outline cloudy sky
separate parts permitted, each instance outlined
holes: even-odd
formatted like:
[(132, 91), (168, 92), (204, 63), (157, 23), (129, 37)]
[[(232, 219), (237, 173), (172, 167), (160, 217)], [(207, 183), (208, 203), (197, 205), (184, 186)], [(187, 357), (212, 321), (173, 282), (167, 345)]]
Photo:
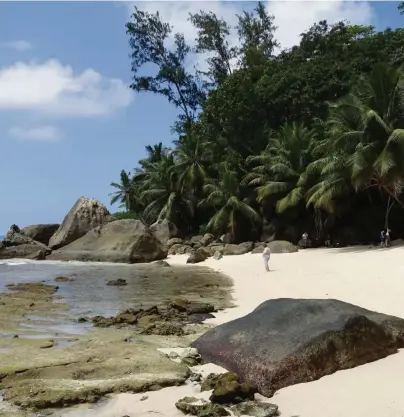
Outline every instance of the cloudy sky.
[[(35, 223), (60, 222), (79, 196), (93, 197), (109, 204), (110, 181), (118, 179), (121, 168), (132, 169), (144, 154), (144, 146), (162, 141), (167, 144), (171, 143), (170, 128), (177, 112), (161, 98), (145, 94), (134, 95), (127, 87), (131, 80), (129, 53), (125, 27), (134, 3), (112, 2), (0, 2), (0, 151), (2, 174), (0, 181), (0, 234), (5, 233), (12, 222), (22, 226)], [(324, 19), (334, 22), (345, 19), (353, 23), (374, 25), (379, 29), (402, 26), (404, 17), (399, 15), (396, 2), (350, 2), (334, 1), (302, 2), (268, 1), (266, 5), (275, 18), (278, 29), (276, 36), (284, 48), (298, 43), (300, 34), (315, 22)], [(211, 10), (231, 23), (242, 9), (253, 9), (255, 2), (190, 1), (186, 2), (153, 2), (144, 1), (136, 4), (149, 11), (157, 11), (191, 42), (196, 35), (187, 20), (189, 13), (203, 10)]]

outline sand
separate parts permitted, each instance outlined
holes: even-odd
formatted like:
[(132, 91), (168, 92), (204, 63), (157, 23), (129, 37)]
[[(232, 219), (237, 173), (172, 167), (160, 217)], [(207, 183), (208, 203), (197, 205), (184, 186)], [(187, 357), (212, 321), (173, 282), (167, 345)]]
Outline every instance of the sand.
[[(352, 248), (303, 250), (293, 254), (274, 254), (271, 258), (269, 273), (265, 272), (261, 255), (248, 254), (239, 256), (228, 256), (218, 260), (211, 258), (199, 265), (208, 266), (230, 276), (234, 282), (233, 296), (236, 307), (218, 313), (211, 323), (215, 325), (235, 319), (249, 313), (265, 300), (273, 298), (335, 298), (361, 306), (368, 309), (404, 318), (404, 247), (384, 249), (363, 247)], [(404, 350), (399, 353), (373, 363), (324, 377), (317, 381), (293, 386), (280, 390), (269, 401), (278, 405), (283, 417), (404, 417), (404, 397), (402, 393), (404, 378)], [(141, 401), (142, 395), (125, 394), (116, 397), (104, 407), (97, 409), (97, 417), (120, 417), (126, 414), (131, 417), (150, 417), (154, 416), (175, 417), (183, 416), (174, 406), (175, 401), (185, 396), (206, 397), (210, 393), (200, 393), (193, 384), (180, 387), (174, 387), (146, 394), (149, 399)], [(176, 256), (169, 259), (170, 264), (184, 264), (188, 256)], [(212, 365), (205, 365), (197, 370), (208, 374)], [(88, 414), (68, 414), (72, 417), (82, 417)]]

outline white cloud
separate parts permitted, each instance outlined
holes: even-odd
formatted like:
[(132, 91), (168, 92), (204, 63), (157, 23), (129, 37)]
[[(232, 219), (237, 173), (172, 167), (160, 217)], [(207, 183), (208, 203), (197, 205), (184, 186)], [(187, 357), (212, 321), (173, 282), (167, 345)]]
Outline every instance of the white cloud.
[(9, 129), (8, 134), (11, 138), (19, 140), (32, 141), (56, 141), (60, 139), (62, 135), (60, 131), (56, 127), (49, 125), (44, 126), (30, 127), (13, 127)]
[(23, 40), (13, 40), (15, 41), (0, 42), (0, 47), (8, 48), (13, 49), (19, 52), (22, 52), (31, 49), (33, 47), (31, 43), (27, 41)]
[[(291, 47), (299, 42), (300, 34), (308, 29), (312, 25), (321, 20), (326, 20), (330, 23), (335, 23), (342, 20), (347, 20), (354, 24), (370, 24), (372, 19), (372, 10), (370, 2), (366, 1), (355, 2), (351, 1), (334, 0), (328, 1), (322, 0), (318, 1), (267, 1), (266, 6), (269, 12), (275, 16), (275, 24), (278, 28), (275, 34), (276, 39), (280, 42), (282, 49)], [(232, 26), (237, 24), (236, 14), (240, 14), (246, 3), (223, 1), (189, 1), (185, 2), (179, 1), (141, 1), (127, 4), (128, 10), (132, 12), (134, 3), (141, 9), (150, 12), (159, 11), (164, 21), (168, 21), (174, 28), (173, 32), (182, 32), (190, 44), (194, 43), (196, 32), (188, 20), (189, 13), (195, 13), (201, 10), (215, 12), (218, 17), (222, 17)], [(235, 32), (229, 40), (233, 43), (238, 42)]]
[(11, 110), (31, 110), (48, 115), (79, 116), (85, 116), (89, 117), (109, 114), (118, 109), (128, 106), (133, 99), (133, 93), (121, 79), (107, 78), (92, 69), (87, 69), (80, 73), (75, 73), (70, 66), (64, 66), (57, 60), (49, 60), (42, 63), (31, 62), (29, 63), (19, 62), (7, 67), (0, 68), (0, 109)]

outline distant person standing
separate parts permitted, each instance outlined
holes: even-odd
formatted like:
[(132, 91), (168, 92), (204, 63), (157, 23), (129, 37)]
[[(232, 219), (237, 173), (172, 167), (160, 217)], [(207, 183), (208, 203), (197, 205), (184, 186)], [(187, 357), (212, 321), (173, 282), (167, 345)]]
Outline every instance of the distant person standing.
[(384, 247), (386, 239), (385, 232), (383, 229), (380, 234), (380, 247)]
[(385, 245), (386, 247), (390, 246), (391, 239), (390, 238), (390, 233), (391, 233), (390, 229), (387, 228), (385, 235)]
[(303, 247), (306, 248), (307, 248), (308, 244), (308, 236), (307, 232), (304, 232), (302, 236), (303, 242)]
[(269, 263), (271, 252), (269, 247), (265, 244), (264, 246), (264, 250), (262, 256), (264, 261), (265, 269), (268, 273), (269, 271)]

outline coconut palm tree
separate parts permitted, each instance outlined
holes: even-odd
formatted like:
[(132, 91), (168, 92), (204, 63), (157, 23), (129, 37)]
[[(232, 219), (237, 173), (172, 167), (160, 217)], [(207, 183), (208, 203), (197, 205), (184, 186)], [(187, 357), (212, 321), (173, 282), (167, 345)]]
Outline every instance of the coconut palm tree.
[(199, 194), (208, 175), (208, 170), (209, 166), (212, 162), (212, 144), (206, 141), (199, 135), (190, 133), (182, 137), (180, 141), (175, 141), (176, 148), (174, 152), (176, 159), (175, 170), (178, 174), (179, 185), (192, 191), (195, 195)]
[(207, 197), (200, 202), (200, 206), (208, 206), (212, 207), (216, 210), (216, 214), (212, 217), (207, 225), (206, 229), (216, 233), (225, 233), (230, 231), (234, 241), (242, 240), (243, 231), (241, 225), (249, 225), (249, 231), (260, 228), (261, 223), (261, 219), (258, 213), (251, 207), (247, 204), (243, 198), (243, 194), (237, 172), (233, 170), (225, 162), (219, 165), (219, 180), (211, 180), (203, 187)]
[(272, 135), (269, 140), (269, 144), (263, 153), (258, 156), (252, 156), (247, 159), (248, 165), (255, 165), (250, 173), (244, 178), (243, 182), (256, 189), (257, 195), (257, 201), (261, 203), (269, 199), (277, 201), (276, 207), (278, 212), (284, 212), (287, 208), (295, 206), (304, 199), (305, 188), (303, 187), (305, 181), (300, 177), (304, 174), (307, 165), (312, 161), (312, 152), (315, 145), (316, 135), (314, 131), (304, 127), (302, 124), (294, 123), (285, 125), (277, 132)]
[(134, 192), (132, 180), (130, 172), (127, 172), (123, 169), (120, 174), (120, 183), (112, 182), (110, 185), (118, 190), (108, 195), (112, 196), (110, 204), (113, 205), (118, 202), (121, 203), (120, 207), (124, 207), (127, 211), (131, 211), (132, 209), (134, 198)]
[(332, 210), (336, 205), (332, 202), (353, 190), (358, 191), (365, 190), (371, 187), (377, 187), (387, 196), (389, 208), (392, 200), (404, 207), (401, 195), (404, 184), (404, 78), (401, 70), (386, 64), (378, 64), (373, 69), (371, 73), (362, 77), (356, 88), (347, 96), (330, 107), (330, 115), (328, 121), (328, 136), (321, 145), (323, 149), (323, 157), (308, 167), (309, 171), (321, 167), (321, 180), (309, 191), (307, 203)]
[(144, 217), (148, 223), (152, 223), (157, 220), (162, 220), (166, 219), (185, 229), (189, 229), (190, 225), (190, 220), (193, 216), (193, 212), (194, 204), (187, 192), (184, 188), (180, 186), (177, 173), (173, 169), (175, 163), (173, 153), (167, 153), (162, 156), (160, 161), (149, 164), (146, 170), (138, 173), (140, 185), (140, 199), (145, 202)]

